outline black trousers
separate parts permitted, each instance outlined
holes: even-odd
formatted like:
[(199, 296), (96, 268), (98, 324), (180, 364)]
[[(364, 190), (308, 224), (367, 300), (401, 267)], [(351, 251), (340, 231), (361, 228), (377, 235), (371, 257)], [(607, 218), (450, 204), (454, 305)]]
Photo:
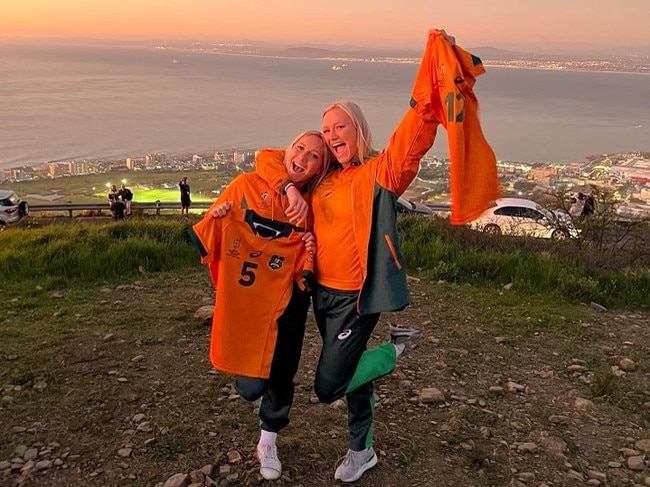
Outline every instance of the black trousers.
[(292, 295), (286, 309), (278, 321), (278, 334), (270, 371), (269, 379), (243, 377), (239, 376), (235, 378), (235, 387), (238, 393), (248, 401), (253, 401), (262, 398), (259, 411), (260, 429), (272, 432), (278, 432), (289, 424), (289, 414), (293, 402), (295, 389), (294, 378), (297, 372), (303, 344), (307, 314), (310, 302), (310, 294), (302, 291), (294, 284)]
[(374, 407), (374, 390), (372, 381), (365, 382), (346, 394), (346, 390), (355, 372), (368, 341), (379, 319), (380, 314), (358, 315), (356, 307), (359, 291), (342, 291), (318, 286), (314, 295), (314, 312), (319, 331), (323, 341), (315, 379), (315, 392), (322, 402), (330, 403), (346, 395), (348, 407), (348, 418), (350, 449), (358, 451), (368, 448), (372, 443), (372, 423)]

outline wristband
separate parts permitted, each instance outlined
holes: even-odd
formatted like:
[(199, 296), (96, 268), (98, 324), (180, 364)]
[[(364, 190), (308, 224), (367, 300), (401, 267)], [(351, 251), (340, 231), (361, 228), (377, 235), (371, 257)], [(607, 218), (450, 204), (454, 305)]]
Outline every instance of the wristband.
[(295, 184), (293, 181), (289, 180), (282, 184), (282, 185), (280, 188), (280, 192), (282, 195), (286, 195), (286, 191), (289, 187), (294, 186), (295, 188)]

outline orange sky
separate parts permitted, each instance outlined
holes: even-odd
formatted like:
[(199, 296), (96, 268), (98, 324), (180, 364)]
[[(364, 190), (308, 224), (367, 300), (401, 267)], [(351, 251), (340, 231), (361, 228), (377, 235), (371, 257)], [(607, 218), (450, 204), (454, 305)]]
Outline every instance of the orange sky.
[(432, 0), (331, 0), (324, 2), (312, 2), (308, 0), (0, 0), (0, 36), (124, 38), (191, 38), (212, 40), (252, 39), (283, 43), (301, 43), (306, 42), (385, 47), (419, 47), (429, 28), (444, 27), (466, 46), (483, 44), (502, 45), (553, 43), (583, 43), (607, 46), (621, 45), (650, 46), (650, 0), (457, 0), (445, 2)]

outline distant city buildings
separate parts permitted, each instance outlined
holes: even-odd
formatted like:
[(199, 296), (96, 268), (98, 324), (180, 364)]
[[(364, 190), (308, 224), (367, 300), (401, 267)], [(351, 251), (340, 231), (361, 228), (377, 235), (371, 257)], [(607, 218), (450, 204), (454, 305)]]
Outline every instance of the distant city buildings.
[[(601, 186), (616, 192), (621, 199), (621, 209), (629, 214), (650, 216), (650, 153), (629, 153), (607, 154), (591, 157), (584, 162), (533, 164), (518, 162), (498, 161), (497, 171), (505, 194), (514, 194), (530, 197), (536, 191), (548, 192), (552, 190), (575, 191), (588, 191), (591, 185)], [(93, 160), (53, 162), (34, 166), (21, 166), (0, 171), (0, 181), (18, 181), (38, 179), (53, 179), (87, 174), (123, 171), (151, 171), (160, 170), (171, 171), (214, 170), (231, 164), (241, 171), (253, 170), (254, 151), (237, 149), (203, 154), (195, 154), (183, 156), (168, 156), (163, 153), (146, 154), (143, 158), (128, 158), (116, 160)], [(418, 194), (417, 198), (424, 201), (444, 197), (448, 191), (449, 161), (427, 156), (422, 161), (418, 180), (412, 184), (413, 191)]]

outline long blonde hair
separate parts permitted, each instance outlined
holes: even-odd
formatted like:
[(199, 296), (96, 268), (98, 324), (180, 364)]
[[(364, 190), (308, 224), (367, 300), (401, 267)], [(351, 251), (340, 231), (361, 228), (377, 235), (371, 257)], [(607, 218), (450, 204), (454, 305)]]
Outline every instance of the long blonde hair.
[(338, 101), (328, 106), (323, 112), (323, 116), (333, 109), (338, 108), (347, 114), (355, 125), (357, 132), (357, 142), (359, 162), (363, 163), (368, 159), (375, 156), (378, 152), (372, 147), (372, 137), (369, 125), (365, 116), (361, 108), (356, 103), (349, 101)]
[(290, 151), (297, 142), (302, 138), (306, 136), (314, 136), (319, 138), (322, 144), (323, 152), (323, 163), (320, 171), (312, 177), (306, 186), (308, 191), (311, 192), (322, 182), (329, 173), (332, 166), (333, 156), (328, 146), (322, 133), (317, 130), (309, 130), (304, 132), (303, 132), (294, 138), (292, 142), (288, 145), (285, 151), (284, 161), (285, 167), (288, 160), (288, 156)]

